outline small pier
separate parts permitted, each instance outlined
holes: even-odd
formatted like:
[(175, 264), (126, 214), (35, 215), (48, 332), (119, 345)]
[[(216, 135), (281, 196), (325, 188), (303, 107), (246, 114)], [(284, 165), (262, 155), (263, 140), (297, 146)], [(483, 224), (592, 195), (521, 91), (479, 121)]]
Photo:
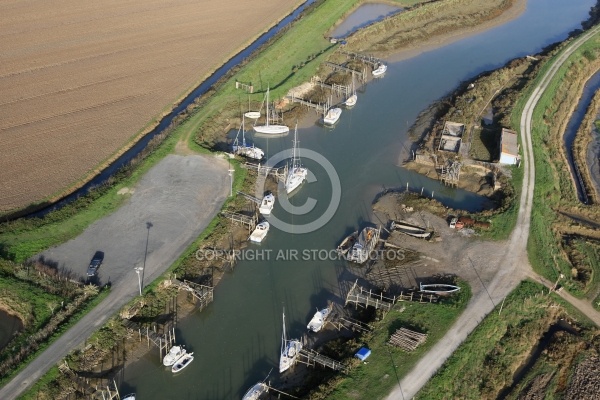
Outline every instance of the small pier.
[(330, 358), (322, 355), (311, 349), (302, 348), (299, 352), (299, 356), (297, 361), (301, 362), (309, 366), (314, 366), (317, 364), (330, 368), (336, 371), (345, 371), (347, 367), (346, 365), (340, 362)]
[(400, 328), (393, 334), (391, 336), (388, 342), (388, 344), (404, 349), (406, 351), (413, 351), (420, 345), (426, 341), (428, 335), (421, 333), (409, 330), (405, 328)]
[(150, 329), (148, 326), (144, 327), (141, 325), (128, 319), (122, 320), (122, 325), (131, 332), (138, 331), (139, 340), (141, 343), (143, 335), (146, 337), (148, 349), (150, 347), (150, 343), (158, 347), (160, 360), (163, 360), (163, 349), (165, 355), (171, 346), (175, 343), (175, 330), (172, 324), (167, 325), (164, 333), (160, 334), (156, 332), (156, 325), (154, 325), (154, 329)]
[(255, 171), (260, 175), (266, 176), (270, 175), (275, 177), (279, 181), (285, 181), (287, 176), (288, 168), (287, 163), (285, 166), (278, 168), (263, 166), (260, 164), (249, 163), (247, 162), (243, 164), (244, 168)]
[(187, 280), (181, 281), (177, 279), (174, 279), (172, 284), (177, 285), (178, 289), (186, 291), (190, 293), (197, 302), (198, 307), (200, 311), (207, 307), (213, 300), (213, 292), (214, 288), (212, 286), (208, 286), (195, 283)]
[(397, 302), (406, 301), (424, 303), (435, 303), (439, 301), (439, 296), (427, 293), (412, 291), (406, 293), (402, 292), (398, 295), (391, 298), (383, 296), (383, 293), (377, 294), (358, 285), (356, 280), (346, 297), (345, 306), (349, 303), (354, 303), (356, 308), (360, 305), (360, 306), (365, 308), (371, 306), (386, 312), (392, 309)]
[(232, 223), (236, 224), (240, 224), (247, 227), (249, 232), (252, 232), (255, 228), (258, 221), (258, 217), (255, 212), (250, 216), (243, 214), (227, 211), (221, 211), (221, 215), (228, 219), (230, 219)]
[(322, 88), (329, 89), (333, 93), (339, 96), (347, 97), (351, 94), (352, 90), (351, 86), (347, 85), (335, 84), (330, 85), (323, 82), (319, 77), (313, 76), (311, 79), (311, 84), (316, 86), (320, 86)]
[(237, 191), (237, 194), (241, 196), (258, 205), (260, 205), (262, 201), (262, 200), (256, 197), (245, 193), (240, 191)]
[(293, 95), (291, 96), (286, 96), (286, 98), (290, 100), (293, 103), (298, 103), (309, 108), (313, 108), (318, 114), (322, 114), (327, 112), (329, 108), (329, 104), (327, 103), (323, 104), (319, 103), (314, 103), (310, 101), (305, 100), (299, 97)]
[(383, 63), (384, 62), (380, 59), (370, 55), (365, 55), (357, 53), (343, 51), (342, 54), (344, 54), (348, 56), (348, 57), (352, 59), (356, 59), (371, 65), (376, 68), (378, 65)]
[(342, 329), (346, 329), (363, 333), (371, 332), (374, 328), (370, 325), (365, 323), (346, 316), (326, 321), (330, 324), (335, 327), (338, 331)]
[(460, 175), (462, 164), (461, 162), (457, 161), (448, 160), (445, 165), (441, 167), (439, 178), (441, 182), (448, 186), (457, 187), (460, 179)]
[(366, 68), (361, 71), (357, 71), (353, 69), (337, 64), (326, 61), (322, 64), (334, 70), (335, 71), (341, 71), (351, 73), (352, 75), (357, 77), (360, 82), (365, 82), (367, 77), (367, 75)]

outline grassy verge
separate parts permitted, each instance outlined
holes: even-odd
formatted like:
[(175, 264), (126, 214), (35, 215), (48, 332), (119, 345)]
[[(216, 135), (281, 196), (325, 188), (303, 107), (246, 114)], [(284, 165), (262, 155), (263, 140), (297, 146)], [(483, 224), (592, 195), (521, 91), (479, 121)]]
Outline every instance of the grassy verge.
[(52, 396), (52, 392), (48, 389), (52, 386), (51, 383), (54, 382), (62, 376), (57, 366), (53, 366), (50, 370), (39, 379), (28, 391), (21, 395), (18, 399), (21, 400), (33, 400), (37, 399), (39, 393), (43, 388), (48, 395)]
[[(402, 377), (409, 372), (424, 354), (428, 351), (439, 341), (465, 308), (471, 296), (470, 288), (466, 283), (461, 282), (462, 289), (452, 304), (435, 304), (399, 303), (396, 308), (388, 313), (383, 320), (377, 322), (372, 337), (366, 338), (366, 345), (373, 351), (366, 364), (360, 364), (355, 367), (345, 376), (339, 382), (327, 399), (378, 399), (385, 398)], [(387, 344), (390, 335), (402, 327), (428, 334), (427, 342), (412, 352), (407, 352)]]
[(503, 388), (511, 386), (514, 373), (525, 361), (529, 352), (549, 326), (559, 319), (569, 316), (578, 320), (582, 327), (592, 327), (591, 322), (569, 308), (557, 295), (548, 296), (548, 291), (541, 285), (525, 280), (506, 298), (501, 315), (498, 307), (485, 318), (467, 339), (454, 353), (421, 391), (417, 397), (421, 399), (439, 399), (456, 398), (467, 399), (496, 398)]

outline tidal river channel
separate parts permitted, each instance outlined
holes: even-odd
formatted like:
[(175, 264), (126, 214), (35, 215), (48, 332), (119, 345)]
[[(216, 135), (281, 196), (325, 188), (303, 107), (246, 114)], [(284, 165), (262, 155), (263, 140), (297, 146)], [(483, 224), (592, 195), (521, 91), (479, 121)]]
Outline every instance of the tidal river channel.
[[(300, 147), (320, 153), (333, 165), (341, 183), (341, 200), (331, 220), (317, 231), (297, 235), (273, 227), (262, 245), (249, 247), (262, 250), (262, 259), (241, 261), (236, 266), (234, 272), (225, 276), (215, 290), (215, 301), (206, 309), (179, 322), (177, 328), (178, 341), (195, 353), (195, 361), (177, 376), (163, 367), (155, 350), (125, 370), (124, 390), (136, 391), (139, 399), (240, 399), (247, 388), (263, 378), (273, 369), (271, 379), (276, 379), (281, 333), (282, 309), (285, 305), (289, 337), (301, 337), (316, 307), (322, 307), (328, 300), (344, 303), (337, 295), (338, 281), (344, 265), (338, 261), (303, 258), (306, 252), (333, 249), (346, 234), (362, 226), (371, 219), (371, 204), (375, 195), (384, 188), (409, 186), (441, 200), (449, 206), (475, 209), (486, 206), (479, 196), (441, 186), (437, 182), (398, 167), (398, 154), (408, 145), (407, 130), (420, 112), (437, 99), (450, 92), (460, 83), (484, 71), (500, 67), (510, 59), (538, 52), (547, 45), (565, 39), (570, 31), (581, 27), (595, 1), (530, 0), (525, 12), (515, 20), (477, 35), (390, 65), (384, 78), (370, 82), (358, 95), (358, 104), (351, 110), (345, 110), (335, 129), (327, 129), (317, 124), (298, 131)], [(310, 197), (318, 201), (313, 210), (303, 215), (290, 215), (278, 202), (272, 215), (297, 227), (317, 219), (328, 206), (333, 194), (326, 170), (305, 156), (303, 162), (318, 180), (303, 186), (291, 200), (294, 205), (303, 205)], [(291, 148), (292, 135), (281, 138), (255, 138), (257, 145), (264, 149), (269, 157), (284, 149)], [(299, 251), (297, 259), (277, 259), (286, 249)]]

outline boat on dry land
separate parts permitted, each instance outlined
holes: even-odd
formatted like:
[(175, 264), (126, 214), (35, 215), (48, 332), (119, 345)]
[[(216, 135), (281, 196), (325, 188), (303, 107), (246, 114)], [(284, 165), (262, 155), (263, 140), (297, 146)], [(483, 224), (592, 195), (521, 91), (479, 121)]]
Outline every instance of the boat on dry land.
[(390, 230), (396, 230), (407, 235), (419, 238), (423, 238), (428, 239), (433, 235), (433, 231), (430, 231), (423, 227), (411, 224), (404, 221), (392, 221), (390, 224)]
[[(245, 118), (246, 117), (242, 116), (242, 123), (240, 129), (237, 134), (232, 147), (233, 153), (239, 155), (258, 160), (261, 160), (264, 156), (264, 151), (254, 145), (247, 145), (245, 137)], [(242, 144), (239, 143), (239, 137), (240, 131), (242, 134)]]
[(424, 284), (420, 283), (420, 291), (426, 293), (447, 294), (456, 292), (460, 290), (461, 288), (457, 286), (449, 284)]

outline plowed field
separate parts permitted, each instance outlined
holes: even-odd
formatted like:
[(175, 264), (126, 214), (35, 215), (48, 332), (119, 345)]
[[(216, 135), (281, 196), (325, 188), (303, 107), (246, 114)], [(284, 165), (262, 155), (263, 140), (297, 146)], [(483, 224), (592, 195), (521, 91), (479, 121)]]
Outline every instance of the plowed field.
[(227, 59), (291, 10), (303, 0), (128, 0), (81, 1), (77, 0), (5, 0), (0, 3), (0, 183), (0, 213), (19, 208), (60, 194), (91, 177), (96, 170), (116, 156), (129, 144), (156, 118)]

